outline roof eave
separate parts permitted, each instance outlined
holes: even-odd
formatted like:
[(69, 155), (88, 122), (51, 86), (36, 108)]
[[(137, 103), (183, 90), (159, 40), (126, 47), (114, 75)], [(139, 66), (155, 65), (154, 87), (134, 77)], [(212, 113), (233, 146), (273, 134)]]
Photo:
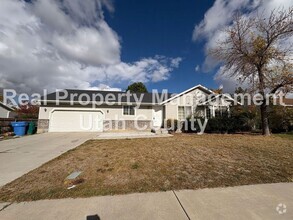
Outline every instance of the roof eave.
[(205, 87), (200, 84), (196, 86), (195, 86), (180, 93), (168, 99), (161, 103), (161, 105), (165, 104), (185, 94), (198, 88), (202, 88), (200, 89), (210, 92), (210, 94), (214, 94), (214, 92)]
[(0, 105), (4, 108), (9, 111), (14, 111), (14, 109), (6, 105), (2, 102), (0, 100)]
[[(61, 101), (61, 99), (58, 103), (58, 100), (39, 100), (42, 106), (42, 103), (51, 103), (55, 104), (53, 103), (65, 104), (69, 104), (73, 103), (73, 105), (77, 105), (80, 104), (80, 101), (63, 101), (65, 100)], [(132, 105), (136, 105), (136, 102), (130, 102), (132, 103), (124, 102), (119, 102), (121, 103), (115, 102), (104, 102), (100, 105), (104, 105), (105, 104), (110, 106), (115, 105), (127, 105), (131, 104)], [(140, 105), (148, 105), (146, 106), (155, 105), (160, 105), (160, 103), (140, 103)], [(88, 105), (95, 104), (97, 103), (93, 101), (92, 101), (88, 103)], [(98, 100), (97, 102), (99, 102)]]

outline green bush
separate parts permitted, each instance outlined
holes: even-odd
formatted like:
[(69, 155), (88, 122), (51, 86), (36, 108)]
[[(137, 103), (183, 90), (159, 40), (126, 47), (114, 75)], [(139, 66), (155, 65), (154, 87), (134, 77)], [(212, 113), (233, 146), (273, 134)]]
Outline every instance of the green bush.
[[(227, 133), (232, 131), (234, 126), (233, 119), (232, 117), (229, 117), (228, 113), (226, 114), (224, 114), (220, 117), (216, 117), (209, 119), (208, 120), (207, 126), (205, 130), (206, 133)], [(183, 123), (182, 130), (182, 132), (187, 133), (198, 133), (200, 130), (199, 123), (198, 125), (198, 120), (200, 120), (202, 124), (203, 124), (206, 119), (202, 117), (195, 117), (197, 118), (193, 118), (193, 120), (189, 119), (185, 119), (187, 120)]]
[[(210, 118), (208, 121), (207, 126), (205, 130), (206, 133), (225, 133), (248, 132), (255, 132), (261, 130), (261, 121), (259, 108), (256, 106), (234, 106), (230, 108), (230, 113), (225, 113), (218, 117)], [(280, 106), (270, 106), (269, 117), (270, 130), (274, 133), (289, 132), (293, 130), (293, 108), (291, 108)], [(179, 126), (179, 121), (172, 119), (167, 119), (167, 128), (171, 128), (173, 122), (175, 129), (171, 129), (176, 131), (178, 128), (183, 132), (188, 133), (197, 133), (200, 129), (197, 121), (199, 118), (203, 124), (204, 122), (204, 118), (196, 116), (195, 115), (193, 121), (189, 118), (183, 123), (181, 129)]]
[(234, 132), (235, 128), (234, 127), (235, 125), (233, 117), (229, 117), (229, 115), (227, 114), (222, 115), (224, 116), (215, 117), (208, 120), (208, 122), (206, 130), (207, 133), (229, 133)]
[(273, 133), (277, 133), (288, 132), (292, 131), (293, 125), (293, 109), (291, 108), (280, 106), (271, 106), (270, 109), (269, 122), (270, 128)]
[(227, 112), (222, 114), (222, 116), (215, 117), (208, 120), (207, 126), (205, 132), (208, 133), (225, 133), (246, 132), (250, 132), (257, 129), (259, 127), (260, 121), (258, 113), (256, 108), (255, 107), (251, 107), (235, 106), (230, 109), (230, 113)]
[(198, 120), (200, 120), (203, 125), (206, 119), (202, 117), (197, 117), (192, 119), (190, 118), (186, 119), (182, 124), (181, 131), (185, 133), (197, 133), (201, 130), (199, 124), (198, 125)]

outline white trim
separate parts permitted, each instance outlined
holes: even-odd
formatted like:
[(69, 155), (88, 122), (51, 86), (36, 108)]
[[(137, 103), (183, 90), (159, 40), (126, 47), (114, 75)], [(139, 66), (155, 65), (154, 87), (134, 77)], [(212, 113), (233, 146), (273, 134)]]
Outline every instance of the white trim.
[(199, 89), (199, 88), (203, 90), (205, 90), (211, 93), (212, 94), (214, 94), (214, 92), (203, 86), (199, 84), (199, 85), (193, 87), (180, 93), (181, 94), (178, 94), (168, 99), (161, 103), (161, 105), (166, 104), (166, 103), (171, 101), (185, 94), (190, 92), (191, 91), (196, 90), (194, 89)]
[[(154, 106), (152, 109), (152, 117), (151, 122), (152, 120), (152, 124), (154, 127), (154, 122), (155, 109), (153, 108), (158, 108), (161, 110), (159, 110), (161, 113), (161, 120), (159, 128), (160, 127), (161, 127), (163, 123), (164, 119), (163, 118), (163, 107), (161, 106)], [(157, 126), (155, 126), (155, 127), (159, 127)]]
[(58, 110), (63, 111), (91, 111), (102, 112), (103, 115), (105, 115), (104, 111), (99, 109), (87, 108), (72, 108), (62, 107), (58, 108), (60, 107), (56, 107), (52, 109), (49, 113), (49, 117), (50, 119), (51, 115), (53, 112)]
[(184, 106), (178, 105), (177, 106), (177, 120), (179, 121), (180, 120), (179, 117), (179, 107), (183, 107), (184, 109)]

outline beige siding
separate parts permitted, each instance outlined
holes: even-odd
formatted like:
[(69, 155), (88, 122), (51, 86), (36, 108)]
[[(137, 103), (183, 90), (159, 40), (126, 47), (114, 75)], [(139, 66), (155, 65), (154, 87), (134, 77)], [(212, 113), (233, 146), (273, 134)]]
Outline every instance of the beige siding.
[(198, 103), (200, 96), (207, 96), (208, 94), (199, 89), (196, 89), (192, 91), (174, 99), (165, 105), (165, 111), (166, 119), (178, 119), (178, 106), (191, 106), (196, 107)]
[(0, 118), (7, 118), (9, 111), (0, 106)]
[[(136, 109), (135, 114), (134, 116), (127, 115), (123, 115), (123, 110), (122, 106), (100, 106), (95, 109), (97, 109), (101, 110), (104, 114), (105, 115), (105, 119), (112, 120), (123, 120), (121, 119), (128, 120), (152, 120), (152, 106), (140, 106), (140, 108)], [(91, 108), (88, 106), (77, 107), (75, 106), (70, 106), (47, 107), (41, 106), (39, 112), (39, 119), (49, 119), (50, 117), (50, 113), (53, 109), (64, 108), (68, 109), (73, 108), (71, 109), (84, 108)]]

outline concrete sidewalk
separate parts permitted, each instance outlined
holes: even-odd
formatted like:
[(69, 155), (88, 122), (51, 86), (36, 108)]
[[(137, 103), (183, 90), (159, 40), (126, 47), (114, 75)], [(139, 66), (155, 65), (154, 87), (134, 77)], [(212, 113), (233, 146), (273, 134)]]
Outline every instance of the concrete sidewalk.
[(131, 220), (142, 219), (164, 219), (168, 220), (203, 219), (235, 219), (239, 220), (243, 219), (293, 219), (293, 183), (281, 183), (275, 184), (245, 186), (225, 188), (194, 190), (171, 191), (165, 192), (136, 194), (112, 196), (96, 197), (81, 199), (46, 200), (33, 202), (27, 202), (16, 204), (12, 204), (0, 211), (0, 219), (12, 220), (13, 219), (32, 219), (30, 220), (39, 219), (87, 219), (87, 216), (97, 216), (100, 218), (92, 218), (105, 220), (112, 219), (127, 219)]

